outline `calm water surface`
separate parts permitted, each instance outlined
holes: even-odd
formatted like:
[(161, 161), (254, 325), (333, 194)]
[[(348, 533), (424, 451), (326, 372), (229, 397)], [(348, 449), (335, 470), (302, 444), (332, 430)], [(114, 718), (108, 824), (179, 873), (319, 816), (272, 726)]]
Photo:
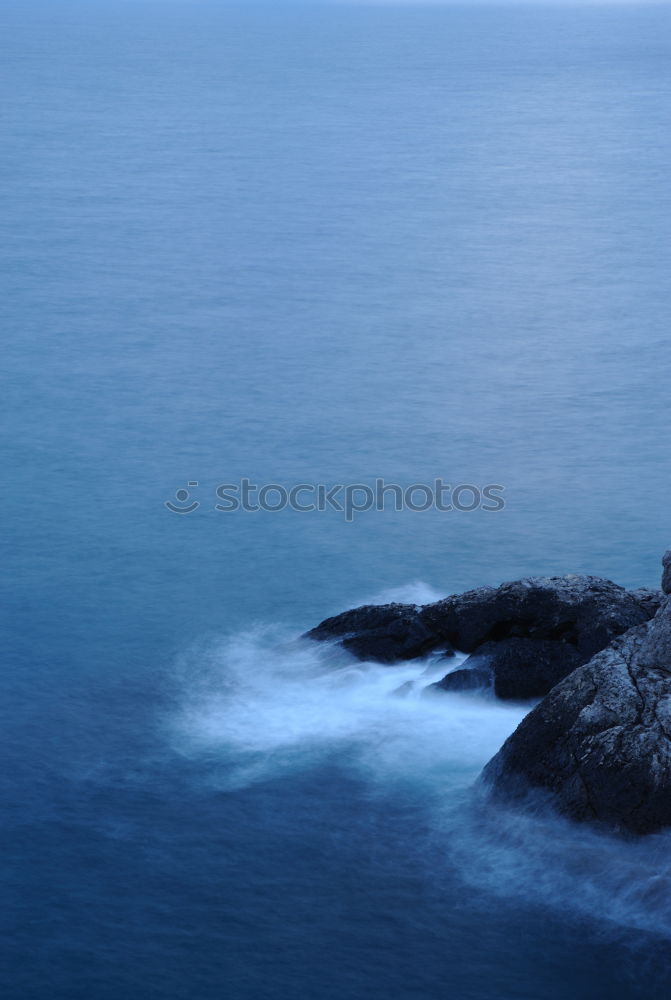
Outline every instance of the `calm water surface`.
[[(640, 845), (611, 842), (562, 824), (478, 814), (468, 787), (527, 709), (454, 697), (437, 704), (390, 698), (390, 691), (422, 669), (359, 667), (295, 640), (302, 628), (367, 598), (426, 601), (451, 591), (533, 573), (592, 572), (631, 586), (655, 584), (668, 538), (668, 372), (670, 11), (666, 8), (233, 7), (211, 2), (29, 3), (0, 9), (3, 144), (0, 177), (7, 543), (2, 581), (3, 905), (2, 995), (13, 1000), (362, 1000), (655, 999), (671, 990), (671, 845), (663, 835)], [(221, 483), (371, 482), (378, 476), (392, 482), (502, 483), (507, 507), (500, 513), (370, 512), (347, 524), (341, 513), (226, 513), (213, 509)], [(177, 516), (163, 505), (191, 480), (198, 510)]]

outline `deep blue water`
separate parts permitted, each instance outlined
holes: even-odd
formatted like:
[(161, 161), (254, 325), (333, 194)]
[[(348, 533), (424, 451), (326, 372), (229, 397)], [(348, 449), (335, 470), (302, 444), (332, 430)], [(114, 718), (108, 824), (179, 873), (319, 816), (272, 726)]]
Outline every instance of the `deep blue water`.
[[(476, 774), (526, 710), (454, 698), (437, 705), (387, 696), (416, 669), (359, 668), (294, 638), (304, 627), (359, 601), (400, 596), (413, 601), (532, 573), (593, 572), (631, 586), (655, 584), (668, 536), (669, 219), (670, 9), (662, 7), (231, 6), (181, 1), (27, 3), (0, 7), (2, 149), (0, 159), (6, 545), (2, 579), (3, 905), (2, 996), (12, 1000), (265, 1000), (658, 998), (671, 990), (671, 845), (665, 836), (625, 845), (556, 823), (479, 813), (468, 792)], [(214, 509), (216, 486), (245, 477), (257, 483), (445, 482), (505, 485), (503, 512), (368, 512), (348, 524), (338, 512), (225, 513)], [(199, 510), (176, 516), (163, 505), (191, 480)]]

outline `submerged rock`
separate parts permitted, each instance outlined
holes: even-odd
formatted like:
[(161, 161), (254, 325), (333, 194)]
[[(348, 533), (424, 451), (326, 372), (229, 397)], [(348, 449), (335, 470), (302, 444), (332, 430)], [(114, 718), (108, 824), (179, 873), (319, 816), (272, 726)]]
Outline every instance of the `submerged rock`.
[(493, 675), (491, 670), (486, 667), (481, 668), (476, 666), (466, 667), (467, 666), (455, 670), (448, 674), (441, 680), (430, 685), (423, 690), (427, 692), (433, 691), (438, 692), (460, 692), (492, 689), (493, 683)]
[(416, 690), (416, 682), (412, 680), (407, 681), (391, 692), (392, 696), (404, 698), (408, 697)]
[(523, 801), (531, 789), (544, 789), (561, 812), (574, 819), (598, 821), (610, 827), (639, 834), (652, 832), (671, 824), (671, 601), (666, 602), (652, 621), (630, 630), (553, 688), (549, 695), (527, 716), (482, 773), (485, 785), (497, 796), (511, 801)]

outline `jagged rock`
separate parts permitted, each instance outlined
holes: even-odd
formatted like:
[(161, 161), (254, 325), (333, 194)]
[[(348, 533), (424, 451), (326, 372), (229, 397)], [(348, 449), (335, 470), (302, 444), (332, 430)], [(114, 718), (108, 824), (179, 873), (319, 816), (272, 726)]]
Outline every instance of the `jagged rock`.
[(648, 618), (652, 618), (657, 612), (664, 601), (666, 595), (662, 590), (658, 590), (651, 588), (645, 588), (643, 587), (629, 592), (631, 596), (635, 599)]
[(662, 558), (663, 572), (661, 585), (664, 594), (671, 594), (671, 550), (667, 550)]
[(671, 824), (671, 602), (666, 602), (652, 621), (632, 629), (567, 677), (528, 715), (483, 771), (483, 781), (496, 797), (522, 802), (532, 789), (544, 789), (559, 810), (574, 819), (597, 821), (616, 829), (646, 834)]
[(319, 640), (336, 639), (358, 659), (390, 663), (416, 658), (440, 646), (447, 647), (447, 643), (423, 622), (415, 605), (393, 603), (379, 606), (364, 606), (327, 619), (304, 635), (308, 638)]
[(472, 652), (484, 643), (513, 637), (561, 641), (573, 645), (584, 662), (618, 635), (646, 620), (648, 616), (636, 599), (623, 588), (605, 579), (589, 576), (569, 576), (529, 578), (495, 587), (483, 587), (422, 607), (420, 618), (430, 630), (442, 635), (455, 647), (466, 652)]

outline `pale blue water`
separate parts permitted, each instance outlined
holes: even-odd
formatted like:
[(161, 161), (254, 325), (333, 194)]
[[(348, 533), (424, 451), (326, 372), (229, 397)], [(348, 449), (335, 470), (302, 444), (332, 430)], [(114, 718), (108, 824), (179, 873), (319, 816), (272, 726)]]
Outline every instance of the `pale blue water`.
[[(336, 671), (329, 653), (293, 642), (300, 629), (363, 599), (399, 596), (414, 600), (533, 572), (594, 572), (628, 585), (655, 584), (668, 538), (668, 374), (670, 11), (666, 8), (235, 7), (177, 2), (28, 3), (0, 8), (3, 96), (0, 177), (7, 546), (2, 577), (3, 905), (2, 995), (6, 998), (264, 1000), (655, 998), (669, 995), (669, 841), (620, 846), (559, 825), (548, 830), (514, 817), (474, 816), (467, 788), (525, 710), (449, 699), (440, 707), (386, 697), (413, 669)], [(434, 481), (506, 485), (503, 513), (370, 512), (348, 525), (338, 513), (225, 514), (214, 510), (216, 486), (245, 476), (256, 482)], [(180, 517), (162, 505), (191, 479), (200, 509)]]

